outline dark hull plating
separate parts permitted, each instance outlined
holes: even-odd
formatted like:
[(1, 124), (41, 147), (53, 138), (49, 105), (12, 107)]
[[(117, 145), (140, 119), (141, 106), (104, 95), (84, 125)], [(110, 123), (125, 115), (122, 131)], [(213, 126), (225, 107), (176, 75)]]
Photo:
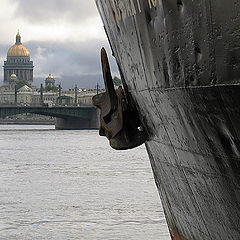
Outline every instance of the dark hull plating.
[(172, 239), (238, 240), (240, 239), (240, 138), (240, 88), (238, 84), (240, 77), (240, 48), (239, 33), (240, 19), (239, 15), (240, 1), (228, 0), (219, 1), (211, 0), (130, 0), (115, 1), (111, 0), (95, 0), (103, 20), (106, 31), (124, 81), (124, 86), (130, 102), (138, 111), (143, 125), (148, 134), (149, 138), (146, 144), (150, 158), (155, 179), (164, 208)]

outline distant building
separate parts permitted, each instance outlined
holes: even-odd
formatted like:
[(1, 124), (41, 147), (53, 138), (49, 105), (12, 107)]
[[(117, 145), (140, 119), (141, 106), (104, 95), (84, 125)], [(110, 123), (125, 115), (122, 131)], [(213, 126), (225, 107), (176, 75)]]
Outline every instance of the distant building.
[(92, 105), (92, 97), (97, 94), (96, 91), (91, 91), (87, 90), (89, 91), (83, 91), (78, 94), (78, 104), (79, 106), (86, 105)]
[(30, 59), (30, 53), (26, 47), (21, 43), (21, 37), (19, 33), (17, 33), (16, 38), (16, 42), (8, 51), (7, 55), (7, 59), (4, 63), (4, 85), (9, 85), (13, 82), (11, 78), (13, 74), (16, 75), (16, 79), (21, 80), (25, 80), (30, 84), (34, 83), (33, 82), (33, 67), (34, 69), (33, 63)]
[[(92, 105), (92, 97), (97, 94), (97, 90), (89, 89), (78, 89), (77, 96), (77, 105), (80, 106), (88, 105)], [(68, 96), (72, 98), (74, 102), (75, 96), (75, 89), (70, 89), (67, 91), (62, 91), (63, 96)], [(105, 92), (103, 90), (99, 90), (99, 93)]]
[[(22, 86), (19, 90), (18, 88), (17, 99), (17, 104), (20, 105), (26, 105), (24, 104), (31, 105), (41, 105), (41, 99), (40, 92), (34, 90), (26, 85)], [(8, 88), (1, 87), (0, 90), (0, 105), (14, 105), (15, 103), (15, 91)], [(49, 103), (56, 104), (58, 96), (58, 93), (54, 92), (44, 92), (43, 95), (43, 103)]]
[(70, 96), (62, 95), (64, 96), (59, 96), (57, 99), (57, 105), (69, 106), (73, 105), (74, 101), (74, 98)]
[[(92, 105), (92, 96), (96, 94), (96, 90), (83, 90), (75, 88), (68, 91), (61, 90), (58, 92), (53, 91), (55, 90), (48, 89), (48, 92), (43, 92), (42, 99), (40, 91), (33, 84), (33, 63), (30, 59), (30, 54), (26, 47), (21, 43), (21, 37), (19, 33), (17, 33), (16, 38), (16, 42), (8, 51), (7, 55), (7, 59), (4, 63), (4, 81), (2, 86), (0, 86), (0, 105), (32, 105), (38, 106), (43, 104), (48, 105), (60, 105), (67, 106), (72, 105), (77, 106), (88, 105)], [(45, 80), (45, 86), (55, 86), (55, 80), (51, 73)], [(25, 80), (28, 82), (21, 84), (17, 85), (19, 89), (15, 89), (17, 80)], [(26, 83), (28, 85), (21, 86)]]
[(15, 86), (16, 82), (18, 79), (15, 73), (13, 72), (11, 75), (8, 83), (9, 87), (13, 89)]
[(53, 74), (48, 74), (50, 75), (46, 78), (45, 82), (45, 86), (55, 86), (55, 80), (52, 75)]

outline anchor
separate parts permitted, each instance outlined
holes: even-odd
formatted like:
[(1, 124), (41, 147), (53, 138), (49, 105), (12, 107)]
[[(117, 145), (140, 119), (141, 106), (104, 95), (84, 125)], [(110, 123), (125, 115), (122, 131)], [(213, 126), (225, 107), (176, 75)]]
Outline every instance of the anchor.
[(115, 91), (112, 77), (108, 59), (107, 54), (104, 48), (102, 48), (101, 53), (101, 58), (103, 75), (106, 91), (106, 92), (93, 96), (93, 104), (100, 109), (100, 127), (99, 132), (100, 136), (106, 136), (109, 140), (111, 147), (117, 150), (124, 150), (134, 148), (143, 144), (146, 140), (146, 135), (141, 125), (137, 112), (133, 110), (128, 103), (127, 99), (126, 99), (124, 90), (121, 86)]

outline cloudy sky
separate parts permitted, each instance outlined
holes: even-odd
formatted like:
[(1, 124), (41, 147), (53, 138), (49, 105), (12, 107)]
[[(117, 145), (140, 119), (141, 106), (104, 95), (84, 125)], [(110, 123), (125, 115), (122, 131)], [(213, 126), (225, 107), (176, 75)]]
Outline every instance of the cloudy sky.
[[(8, 49), (15, 43), (15, 36), (19, 28), (22, 38), (22, 42), (29, 50), (35, 67), (34, 71), (35, 85), (38, 85), (45, 80), (46, 76), (51, 73), (55, 76), (57, 83), (61, 82), (64, 88), (72, 88), (76, 82), (80, 88), (93, 88), (96, 82), (103, 84), (99, 54), (102, 46), (106, 48), (110, 56), (111, 52), (103, 29), (103, 25), (96, 8), (94, 0), (43, 0), (39, 1), (33, 0), (1, 0), (0, 17), (0, 60), (2, 65), (6, 57)], [(112, 68), (113, 75), (118, 75), (117, 69), (114, 59), (110, 57)], [(3, 70), (1, 67), (0, 76), (0, 84), (2, 83), (3, 75)]]

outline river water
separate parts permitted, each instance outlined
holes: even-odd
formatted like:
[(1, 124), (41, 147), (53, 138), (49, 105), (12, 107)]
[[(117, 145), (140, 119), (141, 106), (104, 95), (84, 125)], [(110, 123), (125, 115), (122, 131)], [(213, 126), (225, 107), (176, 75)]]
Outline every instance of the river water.
[(55, 131), (53, 126), (38, 126), (0, 125), (0, 240), (6, 240), (16, 239), (33, 240), (55, 239), (60, 240), (73, 240), (77, 239), (90, 240), (148, 240), (153, 239), (170, 240), (163, 212), (153, 178), (148, 157), (144, 146), (128, 151), (116, 151), (110, 148), (106, 139), (98, 136), (98, 131)]

